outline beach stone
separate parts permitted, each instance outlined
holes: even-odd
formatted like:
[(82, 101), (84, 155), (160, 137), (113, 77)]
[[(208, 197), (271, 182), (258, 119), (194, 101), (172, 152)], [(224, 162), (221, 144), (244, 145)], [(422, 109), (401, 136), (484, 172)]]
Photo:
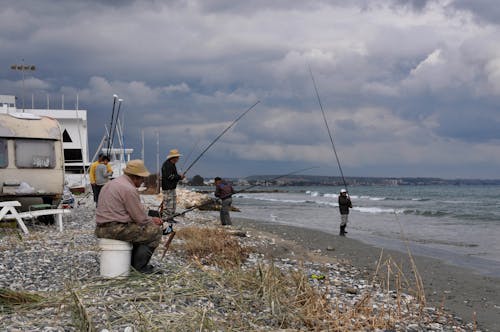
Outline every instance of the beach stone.
[(430, 325), (429, 323), (429, 328), (434, 331), (443, 331), (443, 329), (441, 325), (442, 324), (436, 323), (431, 323)]
[(349, 287), (345, 289), (346, 293), (351, 294), (358, 294), (358, 292), (359, 292), (357, 288), (351, 287)]
[(418, 324), (409, 324), (406, 329), (407, 332), (417, 332), (422, 331), (422, 330)]

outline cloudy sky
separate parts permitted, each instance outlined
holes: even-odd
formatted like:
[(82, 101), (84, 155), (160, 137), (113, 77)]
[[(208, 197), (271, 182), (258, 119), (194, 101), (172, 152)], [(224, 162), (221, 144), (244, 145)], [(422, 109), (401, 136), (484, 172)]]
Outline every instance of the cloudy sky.
[(73, 108), (78, 94), (80, 108), (88, 110), (91, 156), (97, 147), (111, 118), (113, 93), (124, 99), (122, 110), (125, 126), (125, 143), (136, 150), (135, 157), (141, 156), (141, 130), (145, 131), (145, 161), (151, 170), (156, 170), (158, 132), (161, 162), (172, 148), (178, 148), (185, 156), (177, 165), (185, 167), (243, 112), (256, 102), (261, 102), (234, 126), (197, 162), (188, 175), (235, 177), (257, 174), (282, 174), (310, 166), (320, 166), (309, 174), (335, 175), (339, 172), (308, 68), (312, 70), (345, 176), (416, 176), (454, 178), (499, 178), (500, 162), (500, 8), (496, 0), (325, 0), (321, 1), (269, 0), (242, 1), (226, 0), (121, 1), (115, 0), (16, 0), (0, 6), (0, 94), (22, 95), (21, 72), (10, 70), (10, 65), (24, 61), (37, 67), (35, 72), (26, 74), (25, 93), (31, 107), (31, 94), (35, 96), (35, 106), (44, 108), (49, 94), (52, 107), (60, 107), (62, 94), (66, 108)]

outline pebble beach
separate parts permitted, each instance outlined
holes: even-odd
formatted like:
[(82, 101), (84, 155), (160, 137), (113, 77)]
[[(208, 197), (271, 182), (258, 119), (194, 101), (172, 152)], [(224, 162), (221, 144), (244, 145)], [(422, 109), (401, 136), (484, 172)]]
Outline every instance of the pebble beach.
[[(241, 246), (249, 249), (248, 257), (238, 268), (226, 271), (206, 263), (207, 257), (186, 257), (180, 244), (182, 240), (175, 238), (164, 258), (160, 247), (150, 262), (164, 273), (144, 276), (133, 272), (125, 279), (102, 278), (99, 274), (99, 249), (93, 232), (95, 209), (90, 197), (81, 197), (70, 215), (64, 217), (64, 231), (60, 233), (55, 225), (29, 224), (30, 235), (21, 236), (18, 230), (3, 229), (0, 238), (0, 288), (3, 292), (0, 307), (0, 330), (5, 331), (274, 331), (338, 330), (343, 331), (498, 331), (498, 283), (492, 279), (479, 281), (492, 287), (483, 291), (493, 292), (482, 300), (485, 310), (477, 312), (476, 304), (472, 302), (462, 310), (458, 305), (448, 307), (446, 296), (459, 302), (467, 301), (459, 288), (437, 284), (445, 282), (434, 276), (441, 266), (433, 266), (434, 262), (415, 259), (416, 265), (424, 264), (420, 274), (404, 271), (402, 256), (396, 253), (392, 256), (357, 242), (319, 233), (305, 233), (291, 227), (265, 225), (251, 220), (237, 219), (237, 213), (232, 213), (235, 225), (223, 228), (234, 235)], [(288, 308), (272, 294), (281, 284), (267, 288), (234, 282), (256, 274), (263, 280), (299, 280), (297, 288), (287, 286), (291, 294), (311, 294), (320, 304), (301, 304), (299, 314)], [(174, 229), (179, 230), (187, 227), (222, 228), (215, 212), (193, 211), (180, 218)], [(181, 190), (178, 209), (188, 208), (193, 205), (194, 194)], [(153, 205), (159, 200), (154, 196), (144, 196), (145, 205)], [(333, 321), (309, 319), (320, 312)], [(453, 274), (454, 278), (470, 279), (471, 273)], [(443, 287), (440, 292), (419, 288), (433, 283), (434, 290)], [(278, 279), (265, 279), (273, 273)], [(444, 266), (443, 273), (454, 273)]]

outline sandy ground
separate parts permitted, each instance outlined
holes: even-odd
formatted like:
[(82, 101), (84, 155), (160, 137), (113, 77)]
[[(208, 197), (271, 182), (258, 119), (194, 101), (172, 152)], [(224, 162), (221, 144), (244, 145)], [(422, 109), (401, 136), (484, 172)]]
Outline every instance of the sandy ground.
[[(441, 260), (425, 257), (413, 257), (424, 284), (427, 304), (454, 313), (466, 322), (477, 321), (477, 327), (484, 331), (500, 331), (500, 278), (481, 276), (473, 271), (445, 264)], [(302, 256), (306, 260), (317, 259), (346, 261), (357, 267), (366, 269), (367, 277), (372, 277), (383, 251), (383, 261), (390, 257), (403, 269), (405, 276), (412, 276), (410, 259), (408, 254), (375, 247), (347, 237), (341, 237), (318, 231), (283, 225), (266, 223), (252, 220), (238, 218), (232, 214), (233, 223), (236, 227), (248, 230), (255, 235), (259, 233), (275, 235), (277, 245), (269, 249), (269, 254), (276, 257), (293, 257)]]

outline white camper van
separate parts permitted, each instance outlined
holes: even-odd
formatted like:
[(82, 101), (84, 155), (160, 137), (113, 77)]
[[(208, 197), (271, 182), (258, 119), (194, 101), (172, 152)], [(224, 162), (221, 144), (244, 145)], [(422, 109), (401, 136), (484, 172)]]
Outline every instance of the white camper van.
[(44, 116), (39, 116), (28, 113), (15, 112), (8, 114), (0, 114), (0, 201), (17, 200), (21, 202), (25, 208), (26, 204), (38, 204), (42, 203), (54, 205), (58, 204), (64, 189), (64, 162), (61, 129), (57, 120)]

